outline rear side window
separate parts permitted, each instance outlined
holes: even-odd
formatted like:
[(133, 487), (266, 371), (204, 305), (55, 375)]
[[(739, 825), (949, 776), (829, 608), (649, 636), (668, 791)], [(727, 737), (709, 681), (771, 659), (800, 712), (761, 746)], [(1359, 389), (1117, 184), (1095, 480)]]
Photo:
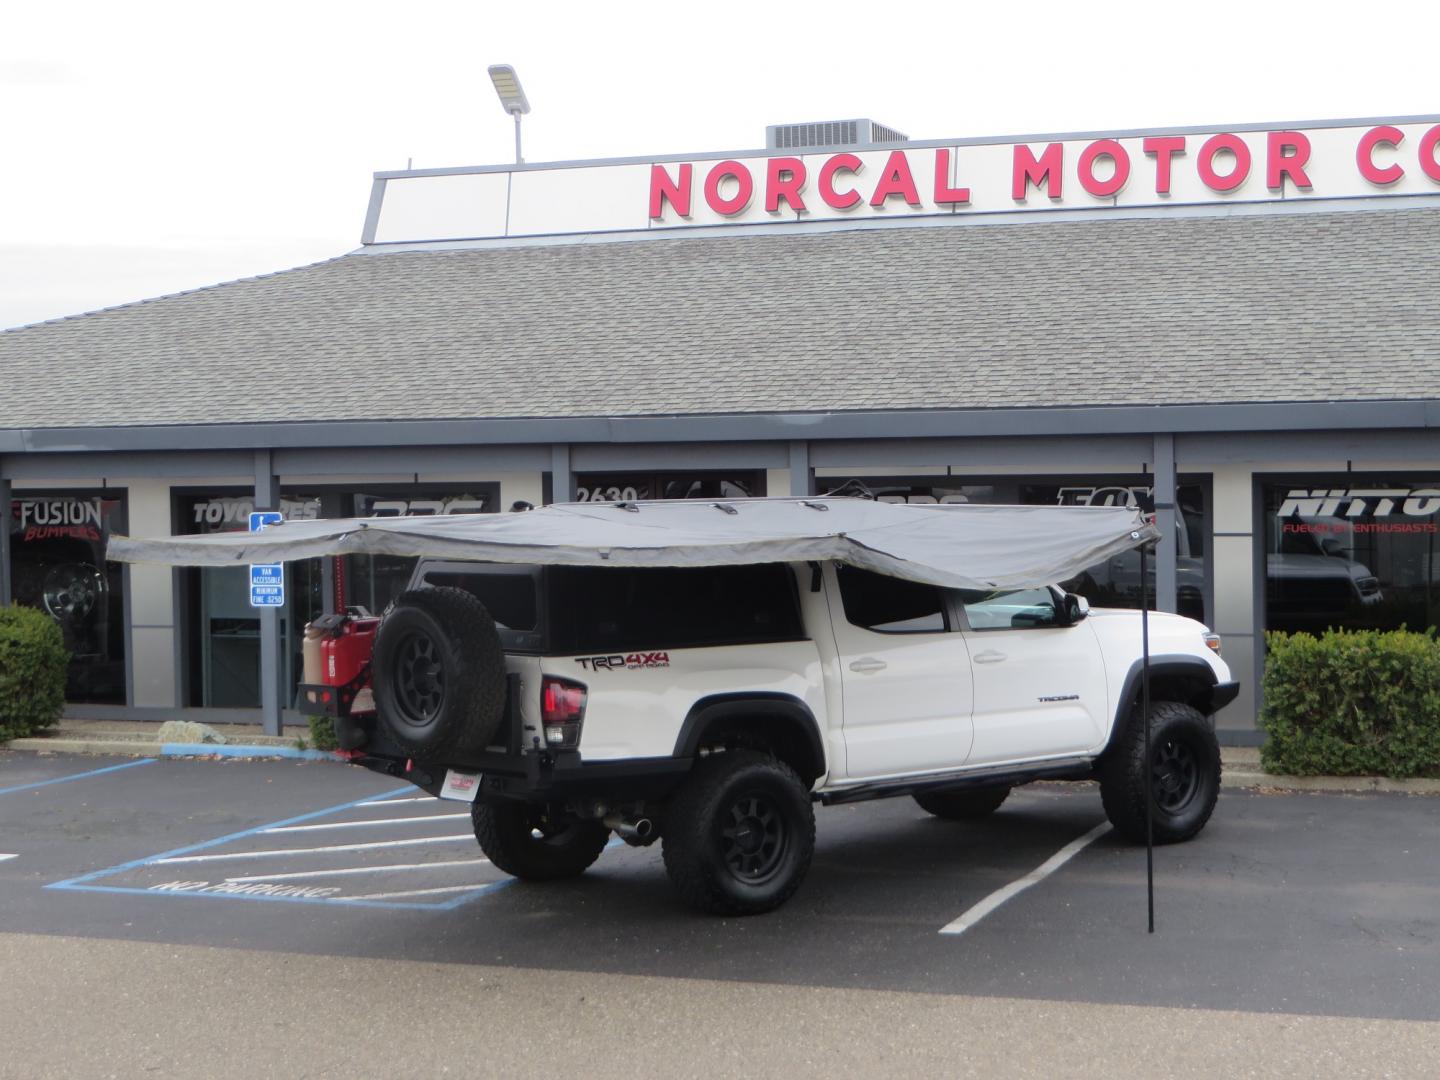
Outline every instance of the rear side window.
[(944, 597), (941, 589), (934, 586), (887, 576), (851, 566), (840, 564), (835, 567), (847, 621), (854, 625), (877, 632), (900, 633), (942, 632), (947, 629)]
[(793, 572), (782, 563), (728, 567), (631, 569), (627, 568), (553, 567), (547, 576), (552, 649), (558, 652), (621, 651), (635, 649), (676, 648), (798, 640), (804, 636)]
[(425, 573), (424, 580), (428, 585), (455, 587), (475, 595), (501, 627), (519, 631), (536, 630), (538, 622), (537, 583), (535, 576), (528, 572), (461, 572), (438, 570)]

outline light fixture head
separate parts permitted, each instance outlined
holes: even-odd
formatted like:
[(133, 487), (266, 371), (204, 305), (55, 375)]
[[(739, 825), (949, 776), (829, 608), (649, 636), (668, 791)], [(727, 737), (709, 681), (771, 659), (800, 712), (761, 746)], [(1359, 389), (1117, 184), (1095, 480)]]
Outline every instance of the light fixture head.
[(509, 65), (490, 65), (487, 70), (505, 111), (511, 114), (524, 114), (530, 112), (530, 106), (513, 66)]

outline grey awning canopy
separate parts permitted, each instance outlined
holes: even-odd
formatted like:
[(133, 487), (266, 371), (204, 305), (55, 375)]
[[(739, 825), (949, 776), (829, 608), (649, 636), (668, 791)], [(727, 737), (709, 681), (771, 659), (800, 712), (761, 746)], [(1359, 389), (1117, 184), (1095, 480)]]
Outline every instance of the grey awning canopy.
[(918, 506), (845, 498), (719, 500), (557, 504), (525, 513), (292, 521), (259, 532), (140, 539), (112, 537), (107, 558), (122, 562), (215, 567), (290, 561), (328, 555), (381, 554), (510, 563), (583, 566), (684, 567), (834, 560), (899, 578), (964, 589), (1027, 588), (1065, 580), (1083, 569), (1159, 537), (1159, 531), (1137, 510), (1118, 507), (997, 506), (969, 504)]

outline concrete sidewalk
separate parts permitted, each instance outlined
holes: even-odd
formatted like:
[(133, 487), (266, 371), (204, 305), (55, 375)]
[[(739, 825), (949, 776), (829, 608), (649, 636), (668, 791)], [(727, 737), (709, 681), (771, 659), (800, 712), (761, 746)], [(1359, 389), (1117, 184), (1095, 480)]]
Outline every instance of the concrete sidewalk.
[[(330, 760), (330, 753), (311, 749), (303, 729), (281, 737), (265, 735), (260, 724), (208, 724), (225, 739), (225, 743), (160, 743), (157, 738), (159, 724), (128, 721), (65, 719), (56, 727), (34, 737), (15, 740), (8, 744), (10, 750), (137, 756), (301, 757)], [(1222, 747), (1222, 786), (1229, 788), (1361, 793), (1368, 792), (1392, 792), (1423, 795), (1440, 795), (1440, 779), (1397, 779), (1363, 776), (1331, 776), (1303, 777), (1266, 774), (1261, 767), (1258, 747)]]

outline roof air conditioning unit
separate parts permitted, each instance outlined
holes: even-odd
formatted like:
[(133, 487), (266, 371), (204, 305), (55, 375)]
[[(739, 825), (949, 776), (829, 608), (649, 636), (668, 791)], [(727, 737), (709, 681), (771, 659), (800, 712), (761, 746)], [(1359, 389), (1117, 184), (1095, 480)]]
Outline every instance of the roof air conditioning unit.
[(766, 144), (768, 149), (805, 149), (827, 147), (882, 145), (909, 142), (908, 136), (869, 119), (845, 120), (767, 126)]

